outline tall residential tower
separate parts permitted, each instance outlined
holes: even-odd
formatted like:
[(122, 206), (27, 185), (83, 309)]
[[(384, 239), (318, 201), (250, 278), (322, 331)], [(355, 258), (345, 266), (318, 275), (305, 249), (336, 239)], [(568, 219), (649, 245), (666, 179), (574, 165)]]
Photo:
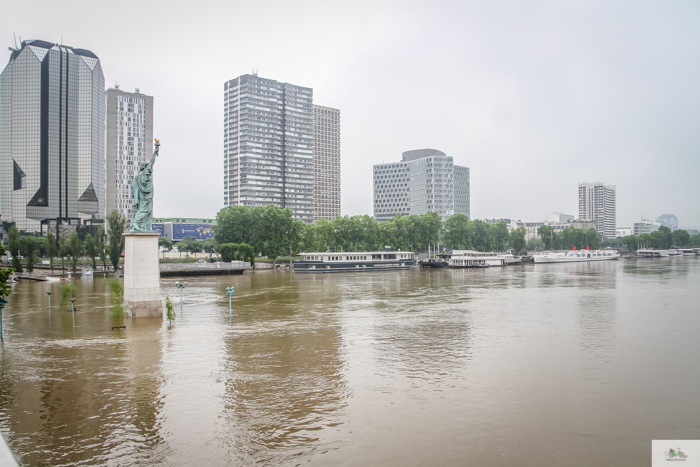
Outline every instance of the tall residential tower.
[(461, 213), (470, 216), (470, 180), (469, 167), (453, 165), (453, 158), (440, 151), (432, 149), (421, 149), (403, 152), (402, 162), (374, 165), (374, 217), (380, 222), (389, 220), (397, 215), (422, 214), (432, 211), (438, 213), (445, 220), (455, 213)]
[(314, 182), (313, 186), (314, 204), (314, 221), (321, 219), (333, 219), (341, 215), (340, 176), (341, 163), (340, 158), (340, 110), (321, 106), (313, 105), (314, 165)]
[(13, 222), (19, 230), (36, 231), (52, 228), (59, 232), (59, 225), (74, 224), (103, 218), (105, 214), (105, 116), (104, 77), (98, 57), (91, 51), (38, 40), (23, 41), (19, 49), (11, 49), (10, 61), (0, 76), (0, 213), (4, 222)]
[(289, 207), (293, 212), (294, 218), (309, 223), (314, 220), (313, 177), (313, 89), (280, 82), (252, 75), (244, 75), (224, 83), (224, 205), (263, 206), (274, 204), (282, 208)]
[(597, 231), (605, 238), (616, 238), (616, 185), (605, 185), (601, 182), (590, 183), (584, 182), (578, 184), (579, 219), (586, 220), (593, 220)]
[(153, 151), (153, 97), (141, 94), (138, 89), (133, 93), (120, 90), (118, 85), (105, 91), (105, 99), (107, 108), (106, 149), (107, 182), (106, 191), (106, 213), (116, 209), (129, 220), (133, 218), (131, 187), (134, 177), (138, 172), (139, 163), (146, 162), (146, 158), (151, 156)]

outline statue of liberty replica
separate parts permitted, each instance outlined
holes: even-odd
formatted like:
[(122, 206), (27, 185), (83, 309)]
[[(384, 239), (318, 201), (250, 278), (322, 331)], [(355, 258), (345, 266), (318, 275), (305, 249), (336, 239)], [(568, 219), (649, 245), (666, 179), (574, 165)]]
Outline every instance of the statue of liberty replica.
[(129, 232), (153, 232), (152, 227), (153, 197), (153, 183), (152, 178), (153, 166), (159, 151), (160, 144), (158, 138), (155, 141), (155, 149), (151, 160), (147, 163), (140, 163), (139, 168), (139, 173), (134, 178), (131, 189), (133, 200), (133, 216)]
[(131, 318), (154, 317), (162, 317), (163, 313), (160, 292), (160, 268), (158, 254), (158, 238), (160, 234), (152, 229), (153, 202), (154, 190), (152, 176), (154, 163), (158, 155), (160, 143), (156, 138), (154, 154), (150, 161), (139, 165), (139, 172), (135, 177), (132, 184), (133, 208), (133, 216), (130, 230), (123, 234), (125, 239), (124, 274), (124, 300)]

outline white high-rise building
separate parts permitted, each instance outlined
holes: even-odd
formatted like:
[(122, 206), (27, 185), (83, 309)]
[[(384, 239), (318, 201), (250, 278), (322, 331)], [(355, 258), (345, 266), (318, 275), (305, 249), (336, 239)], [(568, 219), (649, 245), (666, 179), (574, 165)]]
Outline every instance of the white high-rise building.
[(432, 149), (422, 149), (404, 152), (401, 162), (374, 165), (374, 217), (380, 222), (389, 220), (397, 215), (422, 214), (432, 211), (438, 213), (445, 220), (455, 213), (461, 213), (470, 216), (470, 181), (469, 168), (453, 165), (453, 158), (440, 151)]
[(314, 188), (313, 192), (314, 198), (314, 221), (321, 219), (333, 219), (341, 215), (341, 197), (340, 184), (341, 180), (340, 141), (340, 110), (332, 108), (314, 105), (313, 109), (314, 121), (313, 125), (314, 147)]
[(12, 49), (9, 62), (0, 77), (0, 212), (3, 222), (13, 222), (19, 230), (40, 231), (50, 228), (60, 234), (63, 225), (68, 230), (79, 224), (103, 218), (105, 213), (105, 117), (104, 78), (99, 58), (91, 51), (39, 40), (24, 40), (19, 49)]
[(584, 220), (593, 220), (597, 231), (605, 238), (616, 238), (616, 185), (605, 185), (601, 182), (588, 183), (584, 182), (578, 184), (579, 215), (579, 219)]
[(289, 207), (295, 219), (300, 219), (307, 223), (313, 222), (314, 216), (313, 181), (314, 176), (313, 159), (313, 90), (252, 75), (244, 75), (224, 83), (224, 205), (257, 206), (277, 205), (282, 208)]
[(133, 216), (131, 187), (134, 177), (138, 172), (139, 164), (152, 156), (153, 148), (153, 97), (141, 94), (137, 88), (135, 93), (131, 93), (121, 90), (118, 85), (105, 91), (105, 97), (107, 113), (106, 148), (107, 183), (106, 188), (106, 212), (108, 213), (115, 209), (130, 221)]

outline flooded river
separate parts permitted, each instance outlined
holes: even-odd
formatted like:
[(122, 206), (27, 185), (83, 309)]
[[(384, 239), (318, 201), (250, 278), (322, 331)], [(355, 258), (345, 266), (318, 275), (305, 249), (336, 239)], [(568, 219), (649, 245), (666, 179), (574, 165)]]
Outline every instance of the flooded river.
[[(700, 258), (664, 258), (596, 263), (527, 265), (481, 270), (420, 270), (338, 274), (298, 275), (289, 272), (188, 279), (181, 313), (174, 279), (162, 279), (162, 291), (174, 300), (178, 316), (171, 326), (161, 319), (126, 319), (126, 330), (111, 331), (107, 285), (103, 278), (73, 281), (79, 289), (74, 329), (68, 305), (60, 305), (59, 284), (23, 282), (14, 286), (4, 313), (5, 338), (0, 348), (0, 429), (23, 465), (320, 465), (629, 466), (650, 465), (651, 439), (700, 439)], [(235, 286), (230, 318), (225, 287)], [(50, 318), (46, 290), (53, 290)]]

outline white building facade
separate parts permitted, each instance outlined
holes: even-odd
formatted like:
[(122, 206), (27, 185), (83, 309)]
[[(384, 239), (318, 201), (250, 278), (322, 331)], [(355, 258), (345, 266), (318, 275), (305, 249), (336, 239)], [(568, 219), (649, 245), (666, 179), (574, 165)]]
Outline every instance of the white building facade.
[(138, 89), (133, 93), (125, 92), (116, 86), (105, 91), (105, 99), (107, 112), (106, 125), (106, 171), (107, 175), (106, 192), (106, 212), (108, 213), (115, 209), (130, 221), (133, 216), (131, 187), (134, 177), (138, 172), (138, 166), (153, 154), (153, 97), (140, 93)]
[(642, 219), (641, 221), (633, 223), (633, 235), (637, 236), (654, 232), (658, 230), (661, 226), (661, 224), (653, 221)]
[(584, 182), (578, 184), (579, 219), (586, 220), (593, 220), (597, 231), (605, 238), (616, 238), (616, 185), (605, 185), (601, 182), (588, 183)]
[(440, 151), (432, 149), (421, 149), (403, 152), (402, 162), (374, 165), (373, 175), (374, 203), (374, 217), (381, 222), (389, 220), (397, 215), (423, 214), (429, 212), (436, 212), (445, 220), (455, 213), (470, 215), (469, 183), (470, 185), (469, 168), (453, 165), (453, 158)]
[(314, 177), (313, 144), (313, 90), (252, 75), (243, 75), (224, 84), (224, 205), (257, 206), (274, 205), (292, 210), (294, 219), (300, 219), (307, 223), (313, 222), (314, 214), (313, 181)]

